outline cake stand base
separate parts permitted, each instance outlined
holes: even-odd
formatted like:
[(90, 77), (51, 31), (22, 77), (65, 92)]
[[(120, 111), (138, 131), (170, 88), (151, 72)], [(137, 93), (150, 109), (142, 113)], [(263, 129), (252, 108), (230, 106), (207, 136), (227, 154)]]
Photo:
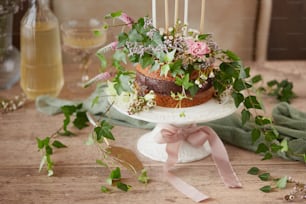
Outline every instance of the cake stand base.
[[(160, 133), (160, 128), (156, 127), (152, 130), (153, 131), (147, 133), (140, 137), (137, 144), (137, 148), (140, 153), (149, 158), (156, 161), (166, 162), (168, 157), (168, 155), (166, 151), (166, 144), (160, 144), (155, 141), (155, 139), (156, 135)], [(184, 141), (182, 141), (179, 152), (178, 156), (178, 160), (177, 163), (185, 163), (200, 160), (210, 155), (211, 150), (209, 145), (207, 141), (203, 146), (204, 147), (197, 148)]]

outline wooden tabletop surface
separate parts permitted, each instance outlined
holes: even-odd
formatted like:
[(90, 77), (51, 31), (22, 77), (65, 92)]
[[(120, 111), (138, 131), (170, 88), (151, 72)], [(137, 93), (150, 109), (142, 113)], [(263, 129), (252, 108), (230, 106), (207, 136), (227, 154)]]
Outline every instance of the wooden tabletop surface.
[[(75, 130), (78, 136), (59, 138), (62, 142), (66, 144), (68, 148), (56, 150), (53, 155), (55, 176), (47, 177), (45, 170), (39, 174), (38, 169), (41, 157), (36, 144), (35, 137), (45, 137), (56, 131), (62, 124), (64, 116), (61, 114), (53, 116), (48, 116), (37, 111), (33, 101), (27, 101), (24, 107), (16, 111), (5, 114), (0, 114), (0, 204), (57, 203), (61, 204), (76, 203), (105, 203), (109, 204), (128, 203), (164, 204), (178, 203), (185, 204), (194, 202), (176, 190), (170, 185), (163, 181), (163, 163), (150, 160), (137, 152), (136, 144), (139, 137), (149, 131), (147, 130), (116, 126), (113, 130), (116, 140), (116, 145), (127, 147), (136, 153), (148, 172), (151, 182), (147, 185), (139, 184), (134, 176), (122, 168), (124, 181), (132, 186), (131, 191), (126, 193), (118, 190), (106, 194), (100, 192), (100, 186), (105, 184), (105, 179), (109, 173), (106, 169), (98, 166), (95, 162), (99, 155), (97, 150), (91, 146), (86, 146), (84, 143), (93, 128), (89, 127), (79, 131)], [(242, 189), (230, 189), (224, 186), (221, 180), (211, 157), (195, 162), (177, 165), (174, 171), (176, 175), (206, 194), (212, 198), (202, 203), (243, 204), (248, 203), (257, 204), (286, 203), (284, 196), (290, 192), (291, 187), (265, 194), (258, 189), (271, 183), (260, 181), (257, 176), (247, 174), (248, 170), (254, 166), (271, 173), (275, 177), (289, 176), (306, 183), (306, 176), (305, 165), (300, 162), (290, 161), (278, 158), (265, 161), (261, 161), (262, 156), (230, 145), (226, 145), (230, 160), (243, 185)], [(306, 111), (305, 101), (306, 97), (305, 87), (306, 83), (306, 61), (296, 62), (270, 62), (263, 66), (259, 66), (254, 71), (262, 74), (266, 80), (273, 79), (287, 79), (294, 82), (296, 92), (299, 97), (292, 102), (293, 106), (301, 110)], [(92, 90), (79, 93), (69, 89), (70, 82), (77, 80), (80, 73), (75, 69), (76, 65), (65, 65), (66, 84), (60, 96), (66, 99), (80, 99), (88, 96)], [(21, 92), (18, 83), (12, 89), (0, 91), (0, 96), (11, 97)], [(269, 112), (277, 101), (268, 97), (266, 106)]]

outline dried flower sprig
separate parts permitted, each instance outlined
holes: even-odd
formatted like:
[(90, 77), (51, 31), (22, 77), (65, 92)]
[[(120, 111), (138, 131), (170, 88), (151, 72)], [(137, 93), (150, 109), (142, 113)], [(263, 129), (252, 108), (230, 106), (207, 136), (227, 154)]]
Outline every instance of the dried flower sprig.
[(0, 112), (2, 113), (6, 113), (14, 111), (22, 107), (25, 103), (27, 99), (25, 94), (22, 93), (22, 94), (14, 96), (13, 98), (9, 99), (0, 97)]
[(0, 5), (0, 14), (2, 14), (12, 12), (14, 13), (17, 12), (22, 5), (22, 3), (26, 0), (1, 0)]

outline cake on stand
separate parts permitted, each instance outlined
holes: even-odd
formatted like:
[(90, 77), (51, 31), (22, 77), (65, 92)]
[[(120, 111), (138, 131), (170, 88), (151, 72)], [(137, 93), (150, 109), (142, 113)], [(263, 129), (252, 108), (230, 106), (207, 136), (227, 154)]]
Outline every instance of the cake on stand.
[[(161, 144), (156, 141), (156, 137), (161, 133), (162, 125), (171, 125), (182, 129), (190, 127), (191, 125), (196, 126), (196, 124), (207, 122), (225, 117), (235, 112), (236, 108), (233, 101), (228, 99), (226, 103), (221, 103), (214, 98), (203, 104), (186, 108), (168, 108), (157, 106), (152, 109), (131, 115), (127, 113), (128, 108), (128, 104), (120, 100), (120, 98), (114, 97), (109, 98), (113, 103), (115, 108), (120, 112), (127, 115), (132, 118), (154, 123), (156, 124), (155, 128), (151, 131), (141, 136), (138, 141), (137, 146), (138, 151), (145, 156), (153, 160), (164, 162), (166, 162), (168, 157), (166, 150), (166, 144)], [(186, 141), (182, 141), (178, 155), (177, 163), (185, 163), (203, 159), (209, 155), (211, 151), (210, 147), (207, 141), (205, 143), (202, 147), (194, 147)]]

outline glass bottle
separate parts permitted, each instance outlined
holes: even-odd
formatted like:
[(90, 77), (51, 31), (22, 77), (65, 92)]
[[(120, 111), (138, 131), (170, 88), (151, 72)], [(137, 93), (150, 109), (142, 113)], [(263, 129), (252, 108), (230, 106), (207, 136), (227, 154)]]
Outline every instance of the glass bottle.
[(21, 51), (21, 76), (20, 83), (23, 90), (29, 99), (34, 99), (38, 96), (43, 95), (58, 96), (62, 88), (64, 83), (62, 59), (59, 28), (58, 20), (49, 7), (49, 0), (29, 0), (30, 5), (29, 9), (21, 21), (20, 35), (21, 35), (20, 47)]
[[(13, 19), (14, 9), (11, 5), (8, 9), (0, 10), (0, 89), (7, 89), (9, 88), (19, 80), (20, 72), (20, 56), (19, 52), (12, 44), (12, 39)], [(3, 5), (2, 2), (0, 5), (4, 6)]]

